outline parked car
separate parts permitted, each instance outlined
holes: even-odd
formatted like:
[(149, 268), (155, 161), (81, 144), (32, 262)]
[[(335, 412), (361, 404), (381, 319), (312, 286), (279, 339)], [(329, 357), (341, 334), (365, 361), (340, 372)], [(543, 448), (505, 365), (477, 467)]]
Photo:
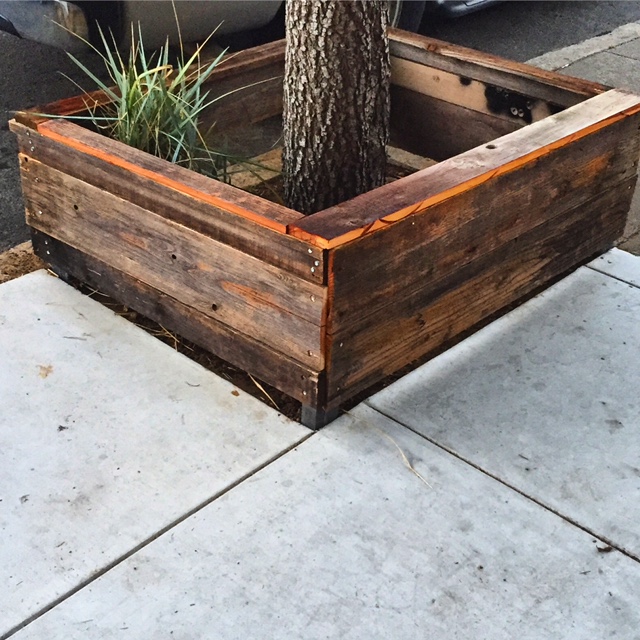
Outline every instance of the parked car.
[[(145, 44), (150, 48), (156, 48), (164, 44), (167, 34), (173, 40), (177, 39), (174, 3), (160, 0), (90, 1), (46, 0), (42, 1), (9, 0), (0, 2), (0, 28), (21, 37), (75, 52), (84, 47), (77, 35), (98, 45), (99, 41), (96, 26), (97, 22), (105, 32), (111, 31), (119, 44), (125, 45), (129, 36), (128, 24), (140, 22)], [(254, 29), (266, 25), (274, 18), (281, 4), (281, 0), (217, 0), (208, 2), (190, 1), (175, 1), (175, 6), (184, 42), (205, 39), (216, 28), (219, 35)]]
[[(129, 36), (128, 25), (140, 23), (145, 44), (151, 49), (163, 45), (167, 36), (175, 42), (177, 38), (174, 4), (184, 42), (203, 40), (216, 28), (218, 36), (265, 27), (275, 19), (282, 5), (282, 0), (212, 0), (207, 2), (196, 0), (178, 0), (174, 3), (167, 0), (87, 0), (83, 1), (51, 0), (0, 0), (0, 29), (21, 37), (71, 51), (82, 49), (83, 45), (77, 34), (95, 44), (99, 42), (96, 23), (106, 32), (111, 31), (121, 45), (126, 46)], [(425, 9), (455, 16), (474, 11), (497, 0), (389, 0), (391, 25), (414, 32), (419, 28)]]
[(443, 15), (449, 17), (456, 17), (466, 15), (487, 7), (501, 2), (503, 0), (432, 0), (424, 4), (427, 11)]

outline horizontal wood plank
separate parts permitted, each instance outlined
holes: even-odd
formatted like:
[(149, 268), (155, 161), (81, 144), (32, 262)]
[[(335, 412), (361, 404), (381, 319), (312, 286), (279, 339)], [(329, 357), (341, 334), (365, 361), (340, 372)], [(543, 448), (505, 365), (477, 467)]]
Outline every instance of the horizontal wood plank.
[(286, 208), (169, 162), (158, 158), (64, 120), (51, 120), (38, 125), (38, 132), (42, 135), (83, 153), (97, 158), (109, 165), (123, 168), (134, 174), (187, 195), (276, 231), (286, 233), (288, 224), (301, 218), (302, 214)]
[(281, 115), (283, 110), (283, 85), (284, 59), (272, 64), (235, 76), (208, 84), (207, 88), (211, 90), (211, 98), (220, 97), (202, 113), (202, 130), (207, 131), (213, 127), (213, 132), (224, 132), (235, 127), (248, 125)]
[(385, 306), (392, 308), (398, 298), (406, 297), (411, 290), (422, 288), (427, 280), (443, 277), (547, 221), (558, 216), (635, 175), (637, 171), (640, 152), (640, 138), (637, 134), (640, 118), (639, 114), (614, 124), (574, 143), (560, 148), (536, 162), (500, 176), (433, 206), (427, 211), (335, 249), (331, 255), (330, 270), (332, 286), (332, 299), (328, 327), (330, 333), (342, 331)]
[(464, 191), (472, 189), (485, 182), (534, 162), (559, 148), (573, 143), (640, 111), (640, 97), (621, 90), (611, 90), (496, 140), (489, 144), (472, 150), (345, 202), (305, 218), (289, 226), (290, 233), (322, 248), (332, 248), (346, 243), (395, 223), (409, 216), (417, 214)]
[(270, 349), (262, 343), (221, 323), (125, 273), (120, 271), (37, 230), (32, 231), (34, 251), (58, 271), (70, 275), (100, 292), (110, 296), (126, 306), (157, 322), (165, 328), (172, 331), (306, 404), (317, 403), (318, 373), (296, 361)]
[(282, 77), (263, 82), (261, 85), (241, 90), (232, 96), (223, 99), (205, 111), (202, 117), (202, 130), (207, 132), (208, 139), (211, 135), (210, 130), (216, 135), (222, 134), (235, 128), (247, 126), (282, 114), (283, 108), (283, 92)]
[(275, 64), (280, 64), (284, 65), (285, 45), (285, 39), (271, 42), (255, 47), (228, 54), (222, 64), (215, 69), (205, 85), (213, 84), (217, 84), (221, 81), (229, 78), (244, 77), (261, 69), (268, 68)]
[(512, 121), (487, 115), (394, 85), (391, 89), (391, 138), (393, 143), (411, 152), (441, 161), (491, 141), (525, 126), (523, 121)]
[(395, 57), (391, 57), (392, 84), (401, 87), (481, 113), (521, 125), (531, 124), (563, 109), (563, 107), (479, 81), (463, 76), (425, 66), (419, 63)]
[(607, 87), (590, 81), (567, 76), (457, 45), (400, 30), (390, 29), (390, 51), (392, 56), (414, 61), (426, 66), (432, 67), (458, 75), (565, 107), (571, 106), (605, 91)]
[(168, 220), (32, 159), (22, 157), (22, 175), (28, 224), (96, 258), (201, 312), (313, 368), (322, 369), (323, 363), (321, 328), (325, 320), (326, 288), (301, 279), (185, 227)]
[(264, 120), (282, 113), (285, 40), (279, 40), (228, 55), (220, 66), (216, 68), (204, 85), (205, 89), (210, 91), (210, 98), (219, 98), (203, 114), (203, 129), (207, 130), (215, 123), (215, 130), (222, 131)]
[(93, 156), (41, 135), (12, 121), (12, 130), (17, 134), (20, 152), (70, 175), (168, 219), (208, 236), (311, 282), (322, 283), (324, 276), (324, 252), (315, 246), (264, 226), (164, 185), (148, 180), (145, 176), (130, 172), (126, 167), (105, 164), (100, 157)]
[(592, 257), (609, 249), (622, 232), (636, 180), (636, 176), (568, 212), (537, 227), (442, 279), (427, 282), (424, 288), (378, 313), (368, 317), (360, 326), (354, 326), (332, 337), (328, 346), (328, 406), (335, 406), (392, 373), (453, 340), (488, 317)]

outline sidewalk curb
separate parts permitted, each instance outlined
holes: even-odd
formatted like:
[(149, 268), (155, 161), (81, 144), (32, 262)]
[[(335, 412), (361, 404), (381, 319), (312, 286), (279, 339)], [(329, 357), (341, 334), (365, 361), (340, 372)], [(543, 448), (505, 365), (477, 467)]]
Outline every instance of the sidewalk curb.
[(594, 37), (574, 45), (544, 54), (527, 61), (527, 63), (546, 70), (556, 70), (561, 69), (589, 56), (615, 47), (640, 37), (640, 21), (623, 25), (604, 35)]

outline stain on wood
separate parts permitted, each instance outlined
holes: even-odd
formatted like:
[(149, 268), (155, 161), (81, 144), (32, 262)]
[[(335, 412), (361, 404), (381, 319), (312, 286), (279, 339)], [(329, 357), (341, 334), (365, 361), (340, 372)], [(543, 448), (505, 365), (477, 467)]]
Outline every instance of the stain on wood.
[(425, 66), (449, 72), (469, 80), (475, 80), (547, 102), (566, 107), (572, 106), (606, 91), (609, 87), (593, 82), (541, 69), (461, 46), (395, 29), (390, 29), (390, 52), (392, 56), (416, 62)]
[(391, 305), (408, 291), (422, 287), (426, 281), (442, 277), (553, 218), (558, 216), (635, 175), (640, 148), (640, 138), (637, 134), (640, 118), (640, 114), (621, 121), (573, 144), (561, 147), (538, 162), (529, 164), (476, 186), (415, 215), (331, 251), (332, 304), (328, 322), (329, 333), (340, 331), (381, 308)]
[(606, 127), (640, 112), (640, 98), (623, 90), (612, 90), (515, 132), (482, 147), (478, 147), (393, 183), (290, 224), (290, 233), (322, 248), (332, 248), (346, 243), (395, 223), (463, 192), (543, 158), (562, 146), (569, 145)]
[(531, 124), (561, 110), (563, 106), (554, 104), (511, 90), (437, 69), (431, 68), (415, 62), (392, 56), (392, 81), (394, 85), (487, 115), (523, 124)]
[(129, 172), (151, 181), (253, 221), (276, 231), (286, 232), (286, 224), (299, 219), (303, 215), (270, 202), (174, 164), (87, 130), (70, 122), (62, 120), (51, 120), (38, 125), (38, 133), (71, 148), (96, 158), (109, 165), (121, 167)]

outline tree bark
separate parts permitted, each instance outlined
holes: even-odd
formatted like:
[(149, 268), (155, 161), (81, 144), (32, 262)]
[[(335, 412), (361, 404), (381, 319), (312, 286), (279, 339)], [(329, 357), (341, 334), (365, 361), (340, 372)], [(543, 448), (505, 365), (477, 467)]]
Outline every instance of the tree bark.
[(382, 0), (288, 0), (286, 16), (287, 38), (284, 90), (284, 134), (283, 165), (285, 200), (288, 206), (305, 214), (314, 213), (384, 184), (389, 122), (389, 98), (390, 66), (387, 34), (387, 2)]

